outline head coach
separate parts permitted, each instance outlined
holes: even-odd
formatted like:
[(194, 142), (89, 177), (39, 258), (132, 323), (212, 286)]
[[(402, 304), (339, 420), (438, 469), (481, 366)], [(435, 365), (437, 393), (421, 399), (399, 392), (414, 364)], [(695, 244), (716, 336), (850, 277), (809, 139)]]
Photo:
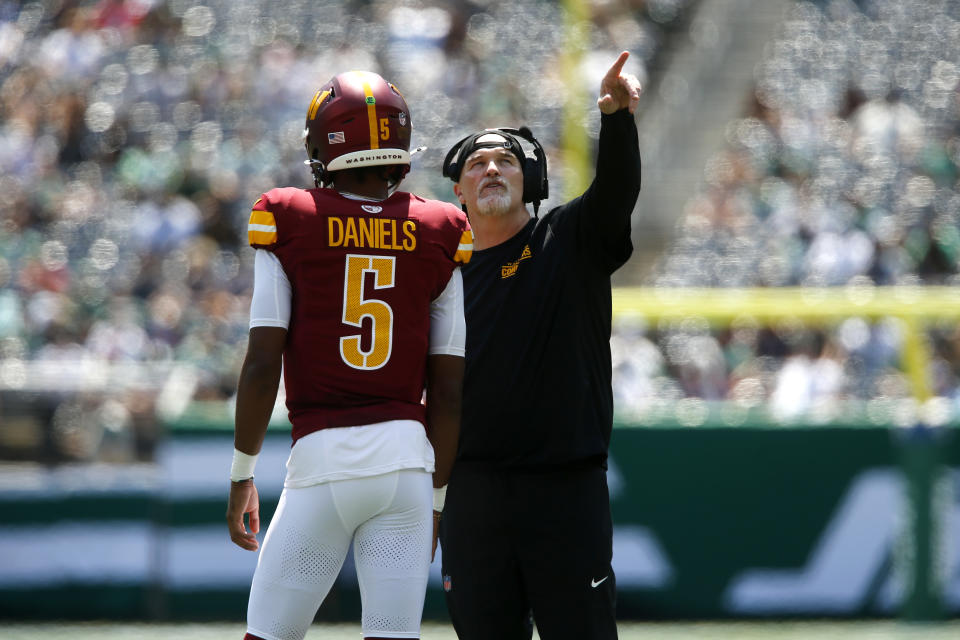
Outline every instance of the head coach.
[[(462, 268), (467, 329), (463, 408), (459, 450), (447, 491), (441, 526), (443, 583), (453, 624), (460, 640), (528, 640), (534, 621), (543, 640), (616, 638), (615, 579), (612, 569), (612, 528), (605, 472), (613, 411), (609, 339), (611, 330), (611, 276), (632, 254), (630, 218), (640, 189), (640, 159), (634, 113), (641, 89), (636, 77), (622, 72), (629, 53), (623, 51), (602, 80), (598, 105), (602, 113), (595, 179), (582, 195), (537, 217), (538, 204), (548, 196), (546, 156), (528, 128), (485, 129), (461, 139), (448, 152), (443, 169), (470, 221), (475, 239), (472, 261)], [(534, 147), (530, 158), (523, 144)], [(534, 203), (534, 217), (525, 204)]]

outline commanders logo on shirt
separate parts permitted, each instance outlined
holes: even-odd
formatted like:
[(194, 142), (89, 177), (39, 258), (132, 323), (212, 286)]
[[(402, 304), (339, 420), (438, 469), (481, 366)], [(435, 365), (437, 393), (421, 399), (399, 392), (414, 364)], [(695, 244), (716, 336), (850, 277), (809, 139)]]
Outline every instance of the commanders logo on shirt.
[(501, 278), (504, 279), (514, 276), (518, 270), (521, 261), (531, 258), (532, 254), (529, 245), (525, 245), (520, 257), (515, 261), (501, 266)]

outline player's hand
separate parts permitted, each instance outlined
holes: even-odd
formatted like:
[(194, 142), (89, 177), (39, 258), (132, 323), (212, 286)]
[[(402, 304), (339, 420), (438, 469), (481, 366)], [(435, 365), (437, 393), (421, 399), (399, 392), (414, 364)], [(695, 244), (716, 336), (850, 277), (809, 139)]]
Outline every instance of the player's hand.
[(441, 519), (441, 512), (433, 511), (433, 535), (432, 539), (431, 562), (433, 562), (436, 552), (438, 546), (439, 526)]
[(639, 97), (642, 90), (641, 84), (633, 74), (626, 74), (621, 71), (629, 55), (628, 51), (623, 51), (601, 81), (600, 94), (597, 103), (602, 113), (611, 114), (624, 108), (628, 108), (629, 112), (633, 114), (639, 103)]
[[(255, 551), (260, 547), (256, 535), (260, 530), (259, 511), (259, 499), (257, 490), (252, 479), (239, 482), (231, 482), (230, 492), (226, 517), (231, 540), (238, 546), (246, 550)], [(245, 514), (249, 514), (249, 521), (250, 531), (248, 532), (245, 526), (244, 519)]]

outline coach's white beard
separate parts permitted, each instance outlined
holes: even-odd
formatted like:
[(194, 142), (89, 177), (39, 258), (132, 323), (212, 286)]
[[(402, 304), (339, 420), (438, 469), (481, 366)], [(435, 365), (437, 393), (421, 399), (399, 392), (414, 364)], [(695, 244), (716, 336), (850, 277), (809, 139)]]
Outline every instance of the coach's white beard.
[(498, 217), (503, 216), (509, 212), (512, 202), (510, 186), (505, 183), (501, 183), (504, 189), (479, 198), (477, 202), (479, 215)]

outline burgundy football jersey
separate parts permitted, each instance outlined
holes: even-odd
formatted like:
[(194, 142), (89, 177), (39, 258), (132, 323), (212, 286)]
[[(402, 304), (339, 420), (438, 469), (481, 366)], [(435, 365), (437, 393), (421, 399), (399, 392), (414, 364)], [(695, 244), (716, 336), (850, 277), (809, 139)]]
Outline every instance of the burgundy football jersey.
[(251, 246), (272, 251), (280, 261), (292, 287), (291, 319), (284, 355), (284, 378), (294, 441), (310, 432), (329, 427), (361, 425), (396, 419), (425, 420), (423, 396), (430, 321), (430, 303), (444, 290), (455, 267), (469, 260), (473, 239), (465, 216), (456, 206), (398, 191), (382, 202), (356, 201), (329, 189), (279, 188), (267, 192), (253, 205), (248, 234)]

